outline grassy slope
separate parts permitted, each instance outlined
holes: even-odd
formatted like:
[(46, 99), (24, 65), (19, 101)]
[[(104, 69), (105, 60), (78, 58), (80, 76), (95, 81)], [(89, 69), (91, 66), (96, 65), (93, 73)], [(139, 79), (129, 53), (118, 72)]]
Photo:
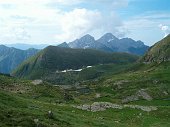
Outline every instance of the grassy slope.
[[(39, 85), (34, 85), (29, 82), (31, 81), (23, 81), (8, 77), (4, 76), (0, 76), (0, 113), (0, 126), (25, 126), (23, 127), (32, 126), (36, 126), (34, 119), (39, 119), (39, 123), (42, 126), (60, 126), (87, 127), (96, 127), (100, 126), (109, 127), (115, 126), (120, 127), (140, 127), (148, 127), (152, 126), (157, 127), (166, 127), (170, 126), (169, 122), (170, 110), (169, 100), (163, 100), (166, 98), (170, 98), (170, 81), (169, 77), (170, 73), (170, 63), (168, 62), (159, 65), (155, 64), (145, 65), (138, 64), (130, 68), (129, 71), (124, 71), (124, 73), (114, 73), (111, 77), (106, 75), (98, 81), (90, 81), (81, 85), (90, 89), (90, 92), (86, 93), (81, 92), (77, 89), (69, 89), (66, 91), (62, 90), (47, 83)], [(151, 101), (140, 100), (135, 102), (131, 102), (131, 104), (148, 105), (153, 105), (158, 106), (158, 110), (148, 113), (140, 110), (127, 108), (120, 110), (115, 109), (111, 109), (101, 112), (91, 113), (93, 112), (82, 111), (71, 107), (71, 104), (84, 103), (91, 103), (95, 101), (107, 101), (119, 103), (121, 99), (128, 95), (130, 95), (141, 89), (147, 89), (147, 92), (155, 99)], [(114, 83), (121, 80), (128, 80), (128, 82), (123, 84), (121, 89), (117, 89)], [(49, 119), (46, 113), (50, 110), (52, 110), (54, 114), (54, 119)], [(74, 100), (67, 100), (63, 94), (66, 93), (73, 96)], [(101, 98), (95, 98), (95, 93), (101, 93)], [(162, 94), (165, 90), (169, 95)], [(62, 102), (62, 104), (58, 104), (58, 100)], [(98, 68), (103, 69), (100, 65)], [(140, 116), (140, 112), (142, 115)]]
[(49, 73), (47, 78), (46, 76), (46, 81), (50, 82), (54, 84), (67, 85), (71, 85), (73, 86), (78, 83), (86, 82), (94, 80), (98, 80), (98, 79), (111, 76), (113, 74), (115, 74), (123, 71), (132, 66), (134, 65), (132, 64), (126, 63), (128, 64), (109, 64), (97, 65), (90, 68), (83, 69), (81, 72), (74, 72), (58, 73)]
[[(128, 69), (124, 69), (123, 72), (119, 73), (114, 73), (112, 72), (108, 77), (107, 73), (96, 80), (94, 81), (90, 80), (85, 82), (82, 82), (81, 85), (82, 89), (85, 89), (85, 95), (78, 91), (84, 91), (82, 90), (75, 90), (78, 88), (72, 89), (74, 90), (70, 92), (76, 96), (78, 96), (77, 101), (79, 102), (88, 103), (90, 99), (90, 101), (107, 101), (115, 103), (121, 103), (122, 99), (126, 98), (128, 96), (135, 95), (135, 93), (142, 89), (144, 90), (151, 96), (155, 99), (162, 100), (165, 98), (170, 98), (170, 81), (169, 77), (170, 73), (170, 63), (168, 62), (167, 62), (163, 64), (159, 64), (159, 65), (154, 63), (149, 65), (137, 64), (135, 66), (131, 67)], [(96, 93), (100, 93), (102, 97), (98, 98), (95, 98)], [(119, 86), (115, 84), (121, 81), (124, 81)]]
[(142, 59), (142, 61), (147, 62), (151, 62), (158, 61), (156, 62), (166, 61), (164, 60), (169, 61), (170, 59), (170, 55), (169, 57), (170, 51), (170, 35), (168, 35), (168, 36), (158, 42), (152, 46)]

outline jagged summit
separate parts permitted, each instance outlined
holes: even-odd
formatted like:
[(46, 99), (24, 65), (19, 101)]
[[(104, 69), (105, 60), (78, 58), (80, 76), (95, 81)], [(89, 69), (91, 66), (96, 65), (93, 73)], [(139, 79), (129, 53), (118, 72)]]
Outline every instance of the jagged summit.
[(97, 40), (108, 39), (119, 39), (116, 37), (111, 33), (107, 33), (105, 34), (100, 38)]
[(88, 34), (87, 34), (80, 38), (68, 43), (63, 43), (57, 46), (61, 47), (74, 48), (91, 49), (95, 49), (104, 51), (109, 52), (124, 52), (133, 54), (138, 55), (142, 55), (148, 50), (149, 46), (145, 45), (142, 41), (136, 41), (130, 38), (124, 38), (120, 39), (115, 36), (111, 33), (107, 33), (102, 36), (102, 37), (97, 40), (92, 36)]
[(89, 34), (88, 34), (84, 35), (84, 36), (80, 38), (80, 40), (83, 39), (90, 39), (94, 40), (94, 37)]
[(60, 44), (59, 43), (58, 47), (69, 48), (69, 45), (65, 42), (64, 42)]
[(71, 42), (67, 45), (69, 45), (69, 47), (74, 48), (87, 48), (92, 46), (95, 42), (95, 41), (94, 37), (88, 34), (84, 36), (79, 39), (74, 40), (76, 41)]
[(118, 40), (117, 36), (116, 38), (112, 33), (107, 33), (105, 34), (100, 38), (96, 41), (99, 42), (103, 44), (106, 44), (106, 46), (108, 42), (109, 43), (112, 41)]

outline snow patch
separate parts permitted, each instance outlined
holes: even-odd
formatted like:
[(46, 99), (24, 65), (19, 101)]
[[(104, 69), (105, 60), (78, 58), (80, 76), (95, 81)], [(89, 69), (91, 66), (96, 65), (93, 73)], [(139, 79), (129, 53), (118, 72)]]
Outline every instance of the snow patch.
[(115, 39), (109, 39), (108, 42), (110, 42), (114, 40)]
[(82, 70), (87, 68), (91, 68), (93, 66), (87, 66), (87, 67), (79, 69), (73, 70), (75, 69), (69, 69), (61, 71), (58, 71), (57, 69), (56, 73), (60, 73), (73, 72), (78, 72), (82, 71)]

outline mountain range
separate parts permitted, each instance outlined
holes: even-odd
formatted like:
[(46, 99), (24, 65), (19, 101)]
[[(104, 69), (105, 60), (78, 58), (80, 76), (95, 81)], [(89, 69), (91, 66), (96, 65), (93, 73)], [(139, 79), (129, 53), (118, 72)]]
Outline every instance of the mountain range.
[(3, 45), (0, 45), (0, 73), (8, 73), (8, 74), (14, 69), (21, 63), (28, 58), (36, 54), (39, 50), (35, 49), (22, 50), (14, 48), (10, 48)]
[(96, 49), (109, 52), (124, 52), (138, 55), (142, 55), (148, 50), (149, 46), (145, 45), (142, 41), (136, 41), (130, 38), (124, 38), (120, 39), (116, 37), (111, 33), (107, 33), (97, 40), (95, 40), (92, 36), (88, 34), (84, 36), (79, 39), (77, 39), (74, 41), (68, 43), (68, 44), (65, 42), (57, 46), (61, 47), (80, 48), (86, 49), (88, 48), (92, 49)]
[[(88, 34), (84, 36), (79, 39), (76, 39), (75, 41), (67, 43), (65, 42), (57, 46), (60, 47), (64, 48), (81, 49), (93, 49), (108, 52), (121, 52), (133, 54), (138, 55), (142, 55), (147, 51), (149, 47), (144, 44), (143, 42), (139, 41), (134, 41), (134, 40), (129, 38), (125, 38), (119, 39), (112, 34), (111, 33), (107, 33), (97, 40), (95, 40), (92, 36)], [(31, 56), (35, 55), (38, 51), (38, 49), (42, 49), (48, 46), (49, 45), (37, 45), (25, 44), (21, 44), (17, 43), (19, 44), (8, 44), (7, 46), (1, 45), (0, 48), (0, 72), (3, 73), (9, 73), (15, 69), (18, 65)]]

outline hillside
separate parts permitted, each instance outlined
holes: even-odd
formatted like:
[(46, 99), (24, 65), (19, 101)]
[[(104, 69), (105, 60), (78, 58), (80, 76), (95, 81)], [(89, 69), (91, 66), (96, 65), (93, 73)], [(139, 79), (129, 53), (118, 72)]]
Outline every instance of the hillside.
[(97, 50), (85, 49), (80, 49), (62, 48), (53, 46), (49, 46), (43, 50), (35, 56), (31, 58), (26, 61), (13, 72), (12, 75), (16, 76), (16, 77), (33, 79), (40, 78), (47, 78), (50, 73), (54, 74), (58, 72), (66, 70), (71, 69), (75, 70), (84, 68), (84, 67), (96, 65), (101, 64), (105, 64), (112, 63), (116, 64), (125, 63), (130, 63), (134, 62), (139, 58), (136, 56), (124, 53), (110, 53), (102, 52)]
[(153, 45), (145, 55), (142, 60), (144, 62), (148, 62), (146, 63), (150, 62), (149, 63), (153, 62), (157, 62), (170, 61), (170, 35), (169, 35), (163, 39), (155, 44), (156, 45)]
[[(170, 62), (165, 62), (158, 66), (145, 64), (138, 64), (128, 69), (131, 69), (125, 72), (121, 72), (117, 74), (113, 74), (102, 79), (91, 82), (91, 81), (80, 84), (76, 86), (70, 87), (64, 89), (45, 82), (24, 80), (18, 79), (0, 74), (0, 122), (0, 126), (4, 127), (17, 126), (32, 127), (36, 126), (49, 127), (85, 127), (89, 126), (94, 127), (104, 126), (109, 127), (115, 126), (120, 127), (152, 127), (150, 126), (158, 127), (162, 126), (169, 127), (170, 103), (169, 102), (170, 94), (170, 81), (169, 77), (170, 71)], [(104, 69), (105, 67), (100, 67), (100, 69)], [(49, 115), (49, 111), (53, 113)]]
[(11, 48), (7, 47), (3, 45), (0, 45), (0, 72), (3, 73), (8, 73), (8, 74), (13, 70), (21, 63), (28, 58), (36, 54), (39, 51), (36, 49), (20, 50), (21, 49)]

